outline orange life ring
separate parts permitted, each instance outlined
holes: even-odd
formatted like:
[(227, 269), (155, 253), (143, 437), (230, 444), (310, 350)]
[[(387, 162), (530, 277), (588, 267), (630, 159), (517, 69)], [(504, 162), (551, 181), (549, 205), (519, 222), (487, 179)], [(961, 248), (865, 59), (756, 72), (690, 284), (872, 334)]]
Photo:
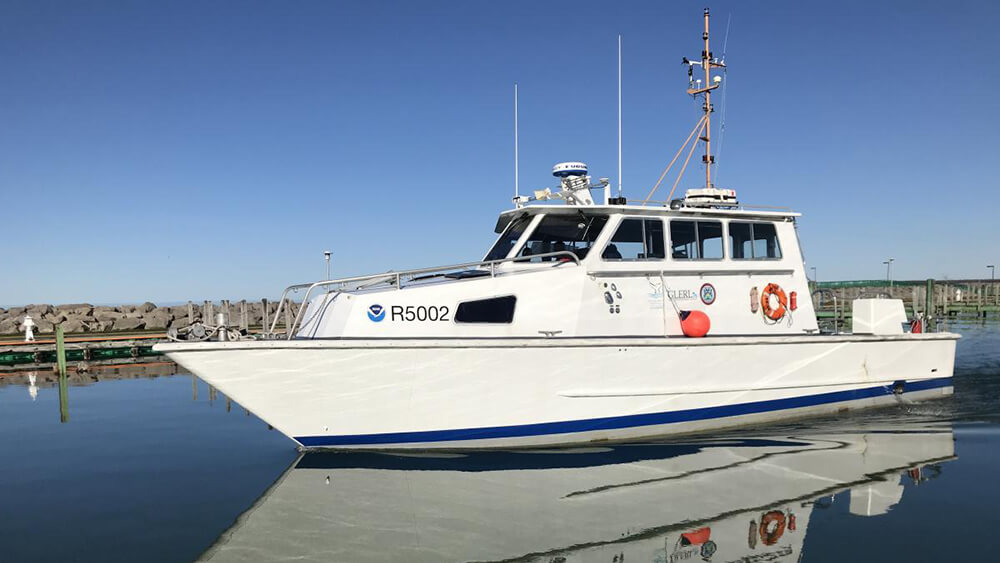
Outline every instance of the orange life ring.
[(785, 516), (781, 511), (773, 510), (762, 516), (759, 531), (763, 544), (768, 546), (773, 545), (782, 537), (786, 524)]
[[(787, 297), (784, 291), (776, 283), (769, 283), (764, 289), (761, 295), (761, 307), (764, 315), (773, 321), (779, 321), (785, 316), (788, 304)], [(776, 296), (778, 301), (778, 306), (772, 308), (770, 298), (772, 295)]]

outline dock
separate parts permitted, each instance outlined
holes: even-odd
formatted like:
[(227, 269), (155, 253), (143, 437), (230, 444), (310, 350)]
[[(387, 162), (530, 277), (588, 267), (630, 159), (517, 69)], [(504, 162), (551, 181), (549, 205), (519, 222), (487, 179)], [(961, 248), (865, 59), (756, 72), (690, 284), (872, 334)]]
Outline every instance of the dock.
[(958, 319), (1000, 319), (1000, 280), (983, 279), (927, 280), (870, 280), (815, 282), (811, 284), (814, 305), (818, 318), (825, 328), (835, 322), (842, 328), (851, 321), (851, 305), (854, 299), (879, 297), (901, 299), (910, 318), (923, 315), (933, 320)]

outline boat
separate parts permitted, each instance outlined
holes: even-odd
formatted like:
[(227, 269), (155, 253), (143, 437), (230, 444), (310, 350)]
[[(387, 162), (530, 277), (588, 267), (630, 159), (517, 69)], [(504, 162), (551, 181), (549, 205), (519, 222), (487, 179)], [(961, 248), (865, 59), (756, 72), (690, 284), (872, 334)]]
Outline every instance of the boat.
[[(189, 331), (186, 338), (153, 347), (306, 448), (377, 449), (513, 448), (625, 441), (734, 427), (952, 395), (956, 333), (924, 331), (920, 319), (908, 320), (901, 299), (867, 298), (852, 302), (852, 331), (820, 330), (796, 230), (800, 214), (786, 209), (753, 207), (739, 203), (735, 192), (712, 182), (711, 96), (725, 62), (714, 57), (708, 45), (709, 13), (705, 10), (704, 50), (699, 61), (684, 59), (691, 83), (687, 93), (703, 100), (704, 113), (670, 166), (691, 141), (688, 160), (698, 144), (704, 145), (705, 184), (674, 199), (652, 200), (656, 187), (641, 201), (630, 202), (603, 177), (594, 183), (584, 162), (560, 162), (552, 170), (560, 185), (513, 197), (513, 207), (499, 214), (494, 244), (479, 261), (296, 284), (286, 288), (263, 338), (244, 338), (225, 327)], [(695, 80), (693, 70), (700, 67), (706, 78)]]
[[(446, 452), (305, 452), (198, 559), (213, 562), (290, 559), (301, 561), (503, 561), (547, 562), (568, 561), (801, 561), (807, 534), (831, 535), (829, 529), (810, 530), (830, 524), (828, 515), (812, 519), (813, 513), (842, 505), (858, 519), (883, 515), (904, 501), (908, 485), (930, 483), (945, 472), (956, 451), (950, 425), (915, 421), (904, 424), (893, 422), (724, 435), (678, 442), (537, 450)], [(857, 542), (843, 549), (871, 549)]]

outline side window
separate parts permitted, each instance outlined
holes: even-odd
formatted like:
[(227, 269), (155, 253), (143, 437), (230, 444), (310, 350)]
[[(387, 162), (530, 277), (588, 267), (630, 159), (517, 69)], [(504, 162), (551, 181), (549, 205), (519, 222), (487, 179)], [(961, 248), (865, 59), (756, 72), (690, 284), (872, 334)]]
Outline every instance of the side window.
[(602, 259), (607, 260), (644, 260), (663, 259), (665, 255), (663, 221), (658, 219), (624, 219), (620, 224), (614, 235), (602, 253)]
[(750, 223), (729, 222), (730, 251), (732, 259), (752, 259), (752, 242), (753, 238), (752, 233), (752, 228)]
[(723, 250), (723, 236), (722, 223), (717, 221), (697, 221), (698, 235), (702, 259), (721, 259), (724, 257)]
[(568, 261), (570, 256), (548, 256), (540, 258), (536, 255), (558, 252), (570, 252), (580, 259), (585, 257), (607, 222), (608, 217), (595, 215), (582, 216), (578, 215), (547, 214), (529, 235), (518, 256), (525, 259), (517, 261), (545, 262)]
[(730, 222), (729, 227), (729, 233), (731, 253), (734, 259), (776, 259), (782, 256), (776, 233), (776, 227), (771, 223), (756, 222), (750, 223)]
[(485, 323), (508, 324), (512, 322), (516, 303), (516, 296), (505, 296), (493, 298), (463, 302), (458, 305), (455, 315), (455, 322), (464, 323)]
[(753, 223), (753, 250), (754, 258), (781, 258), (781, 253), (777, 238), (775, 226), (770, 223)]
[(672, 259), (723, 259), (722, 222), (714, 221), (672, 220), (670, 224)]

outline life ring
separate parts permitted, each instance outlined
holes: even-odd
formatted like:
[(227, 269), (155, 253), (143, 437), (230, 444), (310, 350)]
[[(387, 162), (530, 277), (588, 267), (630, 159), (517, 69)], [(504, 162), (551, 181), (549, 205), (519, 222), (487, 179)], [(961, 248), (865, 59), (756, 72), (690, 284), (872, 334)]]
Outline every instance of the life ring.
[[(764, 289), (761, 295), (761, 308), (764, 315), (773, 321), (779, 321), (785, 316), (788, 304), (787, 297), (781, 287), (774, 283), (769, 283)], [(770, 298), (774, 294), (778, 302), (778, 307), (772, 307)]]
[(770, 546), (775, 544), (782, 536), (786, 526), (786, 517), (781, 511), (773, 510), (762, 516), (759, 531), (761, 539), (764, 545)]

